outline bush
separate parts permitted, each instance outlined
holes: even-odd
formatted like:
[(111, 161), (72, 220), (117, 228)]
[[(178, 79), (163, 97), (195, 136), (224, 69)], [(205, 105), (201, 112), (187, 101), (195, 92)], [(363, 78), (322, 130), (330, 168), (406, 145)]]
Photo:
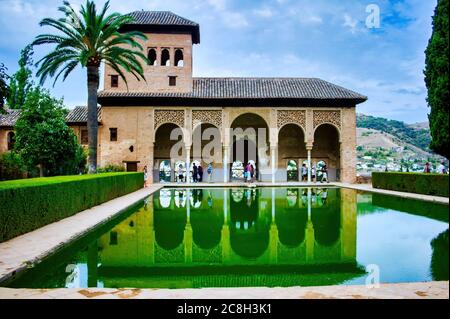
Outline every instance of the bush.
[(97, 168), (97, 173), (101, 173), (118, 172), (124, 172), (125, 170), (125, 168), (121, 165), (107, 164), (109, 165), (105, 165), (107, 166)]
[(372, 172), (372, 184), (374, 188), (384, 189), (414, 193), (449, 197), (449, 175), (438, 174), (416, 173), (392, 172)]
[(104, 174), (50, 177), (8, 181), (0, 183), (0, 242), (4, 241), (62, 219), (115, 198), (142, 188), (143, 184), (143, 173), (110, 173)]
[(0, 181), (19, 179), (24, 178), (26, 173), (23, 162), (21, 158), (18, 154), (11, 152), (7, 152), (0, 155)]

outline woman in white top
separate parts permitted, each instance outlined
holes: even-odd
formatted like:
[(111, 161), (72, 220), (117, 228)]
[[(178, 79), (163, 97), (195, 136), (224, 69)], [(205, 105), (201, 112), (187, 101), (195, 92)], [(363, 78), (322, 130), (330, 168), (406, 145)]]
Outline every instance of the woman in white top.
[(147, 187), (148, 174), (147, 170), (147, 166), (144, 166), (144, 187)]

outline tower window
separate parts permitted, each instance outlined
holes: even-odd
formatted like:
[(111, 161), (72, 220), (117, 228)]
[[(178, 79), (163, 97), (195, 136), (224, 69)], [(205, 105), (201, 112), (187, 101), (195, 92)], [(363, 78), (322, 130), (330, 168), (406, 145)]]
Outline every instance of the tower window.
[(169, 86), (176, 86), (176, 76), (169, 76)]
[(111, 128), (109, 129), (110, 131), (110, 141), (117, 141), (117, 128)]
[(158, 65), (157, 64), (157, 59), (156, 50), (154, 48), (150, 48), (152, 49), (149, 49), (148, 54), (149, 65), (154, 66)]
[(111, 87), (118, 87), (118, 75), (111, 75)]
[(184, 66), (184, 62), (183, 51), (180, 49), (176, 49), (175, 54), (175, 66), (179, 67), (183, 67)]
[(163, 49), (161, 55), (161, 66), (170, 66), (170, 54), (168, 49)]

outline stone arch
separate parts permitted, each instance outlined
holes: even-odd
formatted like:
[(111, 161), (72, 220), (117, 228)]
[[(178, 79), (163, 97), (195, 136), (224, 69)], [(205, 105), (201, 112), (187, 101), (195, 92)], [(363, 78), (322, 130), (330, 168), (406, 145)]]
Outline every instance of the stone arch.
[[(297, 162), (299, 168), (303, 160), (307, 158), (306, 140), (306, 136), (305, 132), (299, 124), (295, 123), (284, 123), (279, 129), (277, 138), (278, 140), (278, 168), (276, 172), (277, 176), (276, 177), (277, 180), (287, 181), (288, 177), (287, 166), (289, 161), (293, 160)], [(300, 175), (297, 170), (297, 180), (299, 179)]]
[[(156, 129), (154, 133), (154, 139), (155, 139), (153, 151), (154, 164), (153, 171), (153, 176), (155, 181), (159, 181), (160, 165), (162, 161), (170, 161), (172, 170), (171, 169), (171, 174), (173, 175), (175, 167), (174, 166), (178, 160), (185, 161), (184, 151), (184, 147), (181, 147), (175, 158), (172, 158), (171, 150), (174, 145), (181, 142), (184, 146), (184, 137), (185, 135), (183, 129), (179, 125), (170, 122), (166, 122), (159, 125)], [(171, 140), (170, 138), (171, 134), (175, 129), (179, 129), (182, 136), (178, 136), (178, 140)]]
[(165, 48), (161, 50), (161, 66), (170, 66), (170, 53), (169, 49)]
[[(191, 162), (194, 160), (198, 160), (205, 169), (210, 162), (217, 163), (222, 163), (222, 151), (223, 135), (220, 128), (211, 123), (201, 122), (195, 124), (192, 129), (192, 135), (191, 142), (192, 140), (191, 158)], [(205, 154), (204, 153), (206, 145), (215, 147), (212, 149), (213, 153)], [(203, 136), (207, 130), (214, 135), (212, 136)], [(215, 138), (217, 143), (211, 144)], [(204, 137), (209, 139), (203, 139)], [(200, 138), (200, 141), (196, 140)], [(202, 156), (205, 155), (206, 157)]]
[(149, 61), (149, 65), (154, 66), (158, 65), (157, 64), (157, 55), (156, 50), (155, 48), (151, 48), (148, 50), (148, 54), (147, 57)]
[(314, 143), (311, 151), (312, 165), (316, 165), (319, 161), (323, 161), (326, 163), (328, 170), (328, 179), (331, 181), (335, 181), (340, 179), (340, 168), (341, 146), (339, 129), (333, 123), (322, 123), (315, 128), (314, 133)]
[(176, 49), (175, 52), (175, 59), (174, 66), (179, 67), (183, 67), (184, 65), (184, 57), (183, 50), (181, 49)]

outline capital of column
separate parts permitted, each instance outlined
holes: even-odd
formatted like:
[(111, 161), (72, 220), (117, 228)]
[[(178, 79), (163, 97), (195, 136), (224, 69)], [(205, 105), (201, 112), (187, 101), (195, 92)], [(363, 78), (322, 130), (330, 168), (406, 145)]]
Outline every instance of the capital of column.
[(313, 147), (313, 143), (312, 142), (308, 142), (307, 144), (306, 142), (306, 149), (307, 151), (311, 151)]

